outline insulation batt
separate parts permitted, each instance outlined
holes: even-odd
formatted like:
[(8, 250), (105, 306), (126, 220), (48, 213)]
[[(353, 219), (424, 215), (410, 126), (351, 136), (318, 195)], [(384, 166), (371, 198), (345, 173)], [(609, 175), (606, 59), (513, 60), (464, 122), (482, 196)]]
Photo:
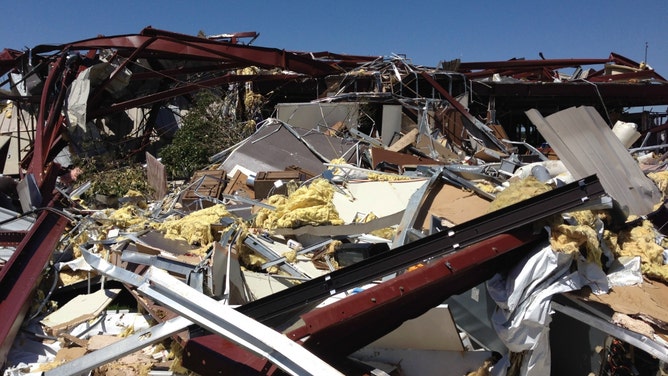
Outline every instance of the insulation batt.
[(261, 209), (258, 213), (255, 222), (256, 226), (268, 229), (297, 227), (303, 225), (321, 225), (325, 224), (338, 225), (342, 225), (344, 222), (339, 216), (338, 212), (334, 206), (332, 201), (334, 194), (334, 190), (329, 181), (322, 179), (316, 179), (310, 185), (301, 187), (292, 194), (287, 197), (280, 195), (275, 195), (268, 198), (268, 204), (275, 206), (276, 210)]
[(533, 176), (526, 177), (528, 178), (514, 180), (506, 189), (497, 194), (495, 200), (490, 204), (489, 211), (491, 212), (511, 205), (546, 192), (552, 190), (552, 186), (541, 182)]
[(211, 225), (219, 223), (221, 219), (230, 215), (223, 205), (218, 204), (211, 207), (196, 211), (182, 218), (173, 219), (167, 220), (158, 226), (158, 230), (163, 231), (166, 238), (173, 239), (184, 239), (190, 244), (196, 244), (207, 245), (215, 240), (211, 229)]
[(663, 255), (664, 249), (656, 242), (657, 234), (651, 222), (645, 219), (641, 225), (619, 233), (617, 238), (619, 246), (615, 250), (616, 256), (640, 256), (641, 260), (641, 269), (644, 275), (650, 278), (668, 283), (668, 265), (664, 264)]

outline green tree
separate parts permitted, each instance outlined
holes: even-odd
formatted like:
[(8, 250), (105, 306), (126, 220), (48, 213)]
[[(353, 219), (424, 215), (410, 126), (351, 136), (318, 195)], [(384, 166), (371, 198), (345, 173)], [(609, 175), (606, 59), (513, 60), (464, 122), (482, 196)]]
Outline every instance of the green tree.
[(209, 163), (209, 157), (239, 142), (251, 135), (255, 129), (255, 124), (251, 121), (237, 120), (234, 115), (235, 111), (229, 109), (234, 108), (235, 96), (228, 92), (228, 96), (222, 96), (207, 90), (196, 94), (194, 105), (182, 119), (182, 126), (176, 133), (171, 143), (163, 148), (159, 153), (170, 177), (175, 178), (189, 178), (195, 171), (205, 168)]

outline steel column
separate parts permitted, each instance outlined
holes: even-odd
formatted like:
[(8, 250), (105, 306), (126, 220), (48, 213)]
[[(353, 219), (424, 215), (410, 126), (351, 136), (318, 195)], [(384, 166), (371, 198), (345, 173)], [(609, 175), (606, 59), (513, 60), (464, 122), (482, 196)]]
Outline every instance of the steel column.
[(43, 211), (21, 242), (10, 259), (0, 272), (0, 327), (0, 338), (2, 338), (2, 344), (0, 348), (0, 365), (4, 365), (6, 358), (30, 305), (32, 296), (40, 281), (42, 273), (50, 258), (68, 222), (65, 217), (50, 211)]

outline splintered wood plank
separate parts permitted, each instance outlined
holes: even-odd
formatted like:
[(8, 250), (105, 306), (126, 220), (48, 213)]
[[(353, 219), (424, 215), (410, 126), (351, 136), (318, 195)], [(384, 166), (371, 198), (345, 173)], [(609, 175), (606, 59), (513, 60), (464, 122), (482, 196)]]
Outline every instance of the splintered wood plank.
[(182, 200), (196, 200), (205, 197), (211, 197), (217, 199), (219, 198), (225, 184), (225, 178), (226, 174), (224, 170), (201, 170), (195, 172), (191, 180), (194, 183), (184, 193)]
[(154, 199), (158, 200), (164, 197), (167, 193), (167, 180), (166, 171), (164, 165), (149, 153), (147, 151), (146, 155), (147, 167), (147, 180), (150, 187), (154, 189), (153, 196)]
[(417, 128), (414, 128), (386, 149), (390, 151), (398, 152), (402, 150), (416, 141), (419, 132)]

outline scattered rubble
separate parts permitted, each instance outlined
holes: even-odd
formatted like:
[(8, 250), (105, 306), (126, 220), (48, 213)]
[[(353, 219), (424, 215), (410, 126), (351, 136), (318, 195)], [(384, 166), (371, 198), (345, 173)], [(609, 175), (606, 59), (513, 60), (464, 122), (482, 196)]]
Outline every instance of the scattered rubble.
[(649, 66), (613, 53), (606, 59), (512, 60), (491, 62), (441, 62), (438, 67), (416, 66), (403, 56), (378, 57), (291, 51), (255, 46), (256, 32), (209, 37), (183, 35), (148, 27), (135, 35), (105, 36), (58, 45), (41, 45), (25, 51), (5, 50), (0, 54), (0, 72), (8, 77), (0, 120), (3, 178), (0, 185), (2, 347), (0, 353), (5, 375), (227, 374), (298, 375), (425, 375), (663, 374), (668, 364), (668, 254), (664, 240), (667, 217), (665, 143), (668, 114), (634, 110), (641, 106), (668, 106), (668, 82)]

